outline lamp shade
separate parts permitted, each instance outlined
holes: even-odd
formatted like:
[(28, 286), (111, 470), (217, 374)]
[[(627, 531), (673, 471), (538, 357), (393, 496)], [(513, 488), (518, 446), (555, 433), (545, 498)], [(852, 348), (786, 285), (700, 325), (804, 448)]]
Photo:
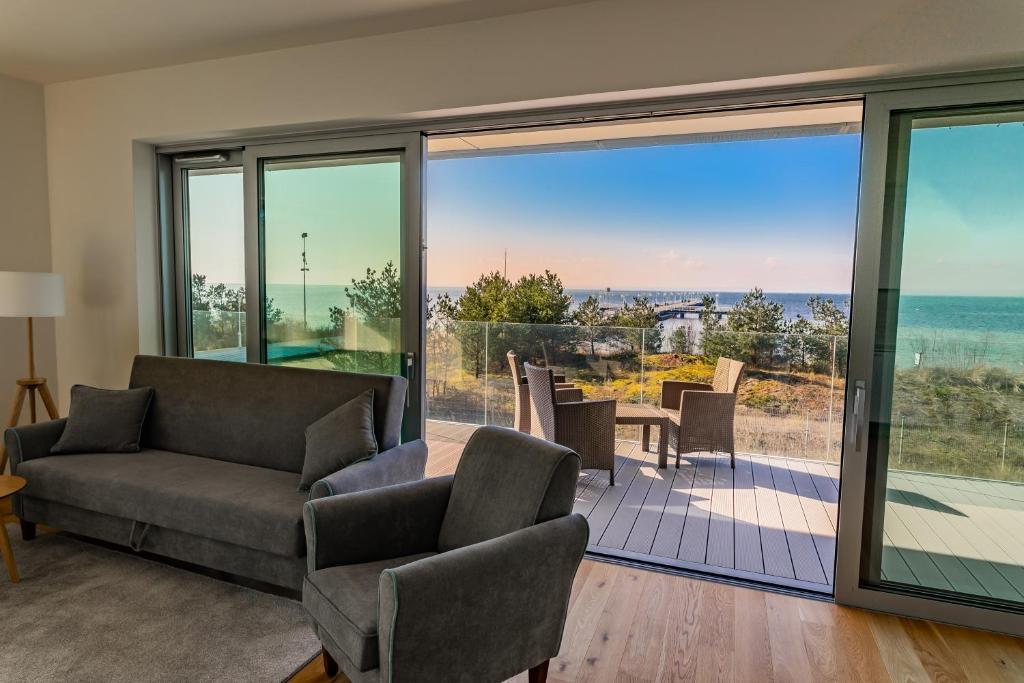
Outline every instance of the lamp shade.
[(64, 275), (51, 273), (0, 271), (0, 317), (52, 317), (63, 316), (65, 311), (64, 296)]

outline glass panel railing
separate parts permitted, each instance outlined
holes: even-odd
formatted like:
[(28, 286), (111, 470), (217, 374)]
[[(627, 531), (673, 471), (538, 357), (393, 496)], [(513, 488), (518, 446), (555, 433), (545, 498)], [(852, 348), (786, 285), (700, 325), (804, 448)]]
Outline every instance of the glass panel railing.
[[(737, 448), (744, 452), (838, 462), (841, 442), (847, 339), (830, 336), (720, 332), (672, 336), (658, 328), (593, 327), (492, 322), (471, 322), (433, 319), (427, 325), (427, 419), (512, 427), (514, 411), (514, 381), (506, 353), (513, 350), (520, 361), (548, 367), (582, 390), (585, 399), (614, 399), (622, 403), (661, 404), (661, 382), (668, 380), (711, 383), (719, 355), (745, 361), (747, 369), (739, 390), (735, 428)], [(636, 428), (620, 427), (620, 438), (636, 438)]]
[(1024, 401), (1020, 397), (1024, 388), (1024, 345), (986, 335), (932, 335), (901, 334), (896, 342), (891, 417), (889, 424), (889, 469), (1024, 483)]
[(354, 315), (344, 315), (314, 327), (304, 323), (301, 316), (282, 316), (270, 326), (275, 341), (267, 344), (267, 363), (321, 369), (378, 374), (402, 374), (402, 354), (393, 349), (399, 348), (400, 334), (400, 321), (395, 318), (369, 319)]
[(194, 357), (199, 358), (242, 362), (246, 362), (246, 314), (244, 310), (198, 310), (192, 309), (192, 345)]

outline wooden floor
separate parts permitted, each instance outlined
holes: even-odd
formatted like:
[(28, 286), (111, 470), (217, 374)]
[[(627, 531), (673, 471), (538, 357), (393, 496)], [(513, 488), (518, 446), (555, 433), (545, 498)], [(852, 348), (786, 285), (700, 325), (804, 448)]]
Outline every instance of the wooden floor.
[[(557, 683), (576, 681), (900, 681), (965, 681), (992, 682), (1024, 680), (1024, 640), (836, 606), (830, 603), (586, 560), (576, 577), (560, 654), (551, 664), (548, 680)], [(290, 683), (327, 683), (321, 660), (316, 658), (293, 678)], [(525, 674), (511, 680), (526, 683)]]
[[(735, 471), (729, 465), (728, 456), (704, 454), (683, 457), (677, 470), (671, 457), (668, 469), (657, 469), (657, 453), (643, 451), (637, 442), (617, 442), (616, 485), (610, 487), (607, 471), (586, 471), (581, 474), (574, 510), (588, 517), (591, 531), (589, 551), (691, 570), (706, 571), (831, 594), (833, 579), (838, 501), (838, 466), (804, 460), (737, 454)], [(453, 472), (462, 448), (476, 426), (430, 421), (427, 429), (430, 448), (428, 476)]]
[[(844, 607), (825, 601), (797, 597), (586, 559), (576, 577), (560, 654), (551, 664), (548, 681), (851, 681), (1024, 681), (1024, 640)], [(760, 456), (739, 458), (733, 479), (731, 500), (714, 492), (726, 490), (731, 471), (725, 458), (700, 457), (658, 473), (653, 455), (641, 453), (633, 443), (620, 443), (616, 486), (611, 494), (603, 474), (585, 473), (578, 488), (577, 509), (588, 514), (593, 530), (592, 545), (606, 543), (632, 549), (665, 552), (664, 561), (675, 543), (676, 562), (685, 537), (688, 557), (698, 557), (689, 546), (690, 539), (720, 533), (733, 515), (733, 565), (756, 566), (742, 539), (753, 539), (755, 514), (763, 568), (785, 573), (773, 563), (787, 556), (780, 548), (799, 543), (806, 566), (789, 551), (792, 572), (815, 567), (808, 558), (821, 556), (833, 553), (811, 529), (835, 528), (835, 468)], [(473, 426), (428, 422), (430, 449), (427, 474), (432, 477), (453, 472)], [(289, 683), (328, 683), (320, 658), (316, 658)], [(728, 544), (705, 543), (704, 558), (727, 563)], [(941, 499), (950, 504), (976, 504), (976, 493), (956, 484), (960, 503), (950, 494)], [(896, 477), (890, 483), (906, 494), (916, 477)], [(699, 522), (699, 533), (686, 531), (690, 511)], [(599, 505), (605, 496), (618, 499), (614, 508)], [(893, 505), (923, 504), (911, 496)], [(525, 673), (511, 680), (526, 683)], [(805, 526), (795, 523), (799, 513)]]

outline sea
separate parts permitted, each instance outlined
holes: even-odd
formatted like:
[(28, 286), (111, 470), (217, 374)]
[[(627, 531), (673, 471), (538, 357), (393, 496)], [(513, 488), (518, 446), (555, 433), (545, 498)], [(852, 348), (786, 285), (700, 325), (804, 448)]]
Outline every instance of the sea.
[[(900, 300), (898, 336), (896, 342), (897, 367), (909, 367), (923, 363), (958, 366), (981, 362), (1024, 371), (1024, 297), (1000, 297), (903, 295)], [(636, 297), (647, 297), (657, 304), (699, 299), (707, 293), (714, 296), (719, 307), (727, 310), (739, 301), (745, 292), (692, 290), (619, 289), (566, 289), (576, 307), (590, 296), (595, 296), (604, 307), (618, 307)], [(348, 301), (343, 286), (308, 285), (305, 292), (308, 322), (312, 325), (327, 324), (330, 306), (346, 307)], [(850, 293), (809, 292), (766, 292), (767, 298), (782, 304), (785, 318), (791, 321), (799, 316), (811, 317), (807, 302), (812, 296), (828, 297), (849, 314)], [(303, 310), (303, 289), (301, 285), (270, 285), (267, 293), (288, 317), (300, 318)], [(456, 299), (464, 292), (464, 287), (427, 287), (432, 300), (443, 292)], [(670, 319), (665, 324), (667, 332), (677, 323)]]
[[(655, 305), (694, 299), (699, 300), (707, 293), (716, 297), (718, 306), (725, 308), (735, 305), (745, 292), (729, 292), (648, 290), (566, 289), (566, 293), (572, 297), (573, 310), (590, 296), (596, 297), (602, 305), (610, 308), (619, 307), (637, 297), (648, 297)], [(328, 321), (330, 306), (345, 307), (348, 301), (344, 286), (324, 285), (306, 285), (306, 295), (307, 320), (312, 324)], [(849, 295), (829, 293), (768, 293), (768, 298), (782, 304), (787, 320), (810, 316), (807, 300), (814, 295), (833, 299), (837, 305), (848, 308)], [(286, 315), (301, 316), (303, 308), (303, 285), (287, 284), (268, 284), (268, 296), (273, 299), (274, 306), (282, 309)], [(465, 287), (427, 287), (427, 294), (434, 301), (441, 293), (446, 293), (455, 301), (465, 292)]]

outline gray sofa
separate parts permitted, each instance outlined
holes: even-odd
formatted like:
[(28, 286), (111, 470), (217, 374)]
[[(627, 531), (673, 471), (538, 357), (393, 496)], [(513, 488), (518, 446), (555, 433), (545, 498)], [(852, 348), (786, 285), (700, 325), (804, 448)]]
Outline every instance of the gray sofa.
[[(407, 385), (404, 378), (177, 358), (137, 356), (133, 364), (130, 386), (152, 386), (155, 392), (144, 427), (140, 453), (106, 453), (50, 456), (50, 449), (64, 431), (64, 419), (6, 430), (5, 440), (14, 473), (27, 479), (26, 489), (14, 499), (14, 513), (23, 520), (23, 534), (30, 540), (37, 522), (152, 553), (298, 590), (306, 573), (303, 505), (308, 499), (423, 479), (427, 450), (422, 440), (399, 445)], [(305, 427), (370, 387), (374, 390), (373, 415), (379, 454), (315, 482), (308, 494), (297, 490), (305, 453)]]
[(586, 519), (572, 511), (580, 465), (580, 457), (566, 448), (508, 429), (482, 426), (469, 438), (455, 475), (315, 500), (305, 503), (309, 572), (303, 587), (303, 602), (322, 641), (325, 667), (330, 676), (340, 668), (353, 683), (376, 681), (457, 682), (476, 683), (499, 682), (529, 669), (529, 681), (545, 681), (549, 661), (559, 650), (573, 580), (586, 548), (589, 533)]

